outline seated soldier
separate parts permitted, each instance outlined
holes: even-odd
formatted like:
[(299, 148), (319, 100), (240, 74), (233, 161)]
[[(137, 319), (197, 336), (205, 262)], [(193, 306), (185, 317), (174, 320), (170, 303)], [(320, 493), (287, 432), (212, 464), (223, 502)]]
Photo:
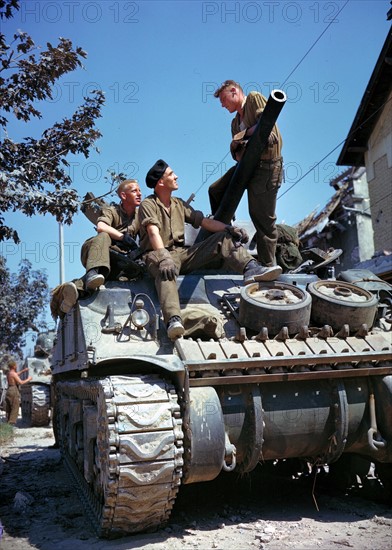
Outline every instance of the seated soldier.
[(135, 241), (138, 231), (137, 208), (141, 202), (142, 194), (137, 181), (132, 179), (122, 181), (117, 189), (117, 193), (121, 200), (118, 205), (107, 205), (103, 207), (100, 215), (97, 220), (97, 235), (84, 242), (81, 251), (81, 260), (86, 270), (85, 277), (62, 284), (55, 288), (52, 294), (51, 307), (52, 315), (56, 318), (59, 312), (66, 313), (70, 311), (75, 304), (80, 294), (97, 290), (109, 276), (118, 275), (123, 267), (123, 254), (138, 247)]
[[(183, 335), (185, 331), (182, 322), (176, 278), (179, 274), (186, 274), (198, 269), (213, 266), (219, 260), (237, 273), (243, 273), (245, 284), (255, 281), (270, 281), (276, 279), (283, 270), (278, 266), (262, 267), (241, 244), (247, 242), (248, 236), (244, 230), (204, 216), (202, 212), (196, 211), (180, 198), (172, 197), (172, 193), (178, 189), (177, 176), (165, 161), (159, 159), (148, 172), (146, 178), (146, 185), (154, 190), (154, 194), (143, 200), (139, 209), (140, 237), (140, 246), (145, 253), (144, 258), (148, 270), (154, 279), (169, 338), (173, 340)], [(196, 228), (201, 227), (214, 234), (204, 240), (189, 247), (185, 247), (185, 222), (192, 224)]]

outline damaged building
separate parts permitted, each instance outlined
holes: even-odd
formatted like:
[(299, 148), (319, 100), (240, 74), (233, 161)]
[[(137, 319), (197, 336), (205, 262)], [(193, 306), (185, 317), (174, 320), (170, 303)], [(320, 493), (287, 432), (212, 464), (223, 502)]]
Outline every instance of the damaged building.
[(365, 169), (361, 168), (349, 168), (329, 183), (337, 190), (325, 207), (318, 214), (314, 211), (296, 226), (301, 243), (303, 249), (312, 248), (318, 248), (322, 250), (327, 250), (331, 248), (344, 250), (339, 260), (339, 270), (349, 269), (361, 262), (373, 256), (374, 250), (373, 231), (369, 203), (368, 188)]
[(388, 282), (392, 282), (392, 29), (390, 29), (372, 74), (337, 162), (337, 166), (349, 166), (339, 176), (330, 182), (336, 192), (320, 213), (313, 212), (296, 226), (303, 248), (316, 247), (325, 250), (332, 248), (342, 249), (339, 270), (355, 268), (367, 269)]

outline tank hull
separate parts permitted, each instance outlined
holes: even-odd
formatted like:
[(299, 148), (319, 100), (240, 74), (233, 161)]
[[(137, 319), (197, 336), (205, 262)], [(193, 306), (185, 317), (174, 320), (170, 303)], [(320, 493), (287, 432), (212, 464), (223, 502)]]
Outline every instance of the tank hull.
[[(147, 278), (129, 283), (112, 282), (88, 299), (80, 301), (60, 324), (53, 356), (53, 379), (55, 394), (55, 429), (64, 459), (87, 506), (99, 535), (109, 537), (157, 529), (167, 522), (180, 485), (213, 480), (223, 471), (243, 474), (251, 471), (259, 464), (297, 458), (311, 465), (333, 464), (343, 456), (355, 454), (381, 465), (384, 473), (392, 463), (392, 429), (389, 422), (392, 412), (392, 387), (391, 334), (362, 329), (354, 335), (346, 328), (335, 334), (325, 326), (310, 330), (303, 326), (294, 336), (284, 329), (271, 337), (262, 321), (259, 331), (240, 326), (238, 308), (241, 296), (242, 276), (204, 274), (179, 277), (178, 284), (181, 305), (207, 303), (220, 311), (225, 320), (223, 337), (213, 339), (184, 337), (172, 342), (167, 338), (152, 280)], [(143, 298), (150, 322), (141, 329), (132, 323), (136, 301)]]

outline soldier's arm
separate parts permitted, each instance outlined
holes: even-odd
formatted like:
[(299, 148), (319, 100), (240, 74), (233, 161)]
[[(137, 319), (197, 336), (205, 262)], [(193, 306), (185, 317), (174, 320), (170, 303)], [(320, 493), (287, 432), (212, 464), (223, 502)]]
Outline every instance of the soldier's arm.
[(165, 248), (163, 241), (160, 234), (159, 229), (156, 225), (152, 224), (150, 224), (146, 227), (149, 238), (151, 246), (153, 250), (158, 250), (164, 248)]
[(124, 234), (113, 227), (110, 226), (106, 223), (100, 220), (97, 224), (97, 232), (99, 233), (104, 232), (108, 234), (113, 240), (121, 241), (123, 238)]

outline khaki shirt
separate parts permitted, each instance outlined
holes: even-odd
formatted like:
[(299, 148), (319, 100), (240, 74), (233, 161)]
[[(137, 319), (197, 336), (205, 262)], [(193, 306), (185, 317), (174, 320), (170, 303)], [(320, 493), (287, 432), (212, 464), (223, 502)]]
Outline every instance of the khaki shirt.
[(169, 210), (165, 207), (156, 194), (149, 196), (143, 200), (139, 208), (140, 238), (140, 246), (144, 252), (152, 250), (147, 231), (147, 226), (151, 224), (158, 227), (165, 248), (169, 249), (185, 246), (185, 228), (184, 223), (189, 223), (195, 228), (199, 228), (204, 217), (203, 212), (195, 210), (181, 199), (176, 197), (171, 197), (171, 202)]
[(131, 216), (126, 213), (121, 204), (120, 204), (107, 207), (103, 207), (102, 210), (101, 215), (97, 218), (97, 222), (101, 221), (123, 233), (129, 233), (134, 239), (139, 231), (139, 223), (137, 213)]
[[(231, 126), (232, 137), (233, 136), (245, 128), (249, 128), (255, 125), (258, 121), (267, 103), (267, 99), (263, 95), (258, 92), (250, 92), (247, 96), (243, 109), (242, 126), (241, 123), (241, 119), (238, 112), (232, 121)], [(282, 138), (279, 130), (276, 124), (273, 126), (273, 131), (276, 135), (278, 139), (278, 143), (272, 146), (267, 146), (264, 150), (261, 156), (262, 160), (279, 158), (281, 156), (282, 142)]]

